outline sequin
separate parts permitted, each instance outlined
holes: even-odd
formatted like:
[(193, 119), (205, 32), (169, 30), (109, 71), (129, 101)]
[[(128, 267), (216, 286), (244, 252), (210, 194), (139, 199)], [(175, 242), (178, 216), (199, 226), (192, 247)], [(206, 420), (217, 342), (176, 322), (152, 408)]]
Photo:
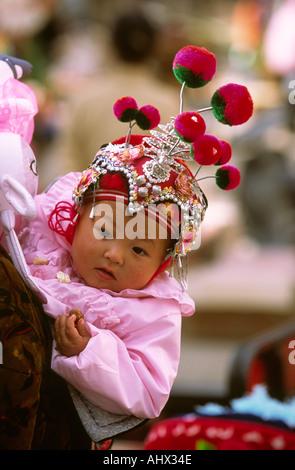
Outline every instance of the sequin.
[(148, 188), (144, 187), (142, 187), (138, 189), (138, 195), (141, 197), (147, 197), (148, 195)]
[(161, 186), (155, 185), (153, 185), (152, 190), (152, 194), (157, 195), (159, 195), (161, 192)]
[(140, 186), (146, 183), (146, 179), (145, 179), (144, 175), (141, 175), (136, 178), (135, 179), (135, 183), (139, 186)]

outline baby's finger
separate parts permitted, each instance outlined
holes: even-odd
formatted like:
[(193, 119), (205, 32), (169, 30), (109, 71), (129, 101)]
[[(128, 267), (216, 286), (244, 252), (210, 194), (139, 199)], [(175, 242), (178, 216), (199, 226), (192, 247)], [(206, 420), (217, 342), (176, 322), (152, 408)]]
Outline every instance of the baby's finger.
[(63, 315), (59, 316), (57, 324), (57, 331), (58, 337), (60, 342), (64, 342), (67, 340), (66, 325), (66, 321), (67, 317), (66, 315)]
[(65, 334), (66, 338), (70, 341), (75, 339), (76, 337), (77, 339), (78, 334), (75, 323), (76, 318), (75, 315), (71, 315), (73, 316), (66, 316), (65, 323)]
[(61, 316), (58, 316), (55, 321), (54, 328), (54, 334), (56, 340), (59, 336), (60, 326), (60, 322)]
[(81, 337), (86, 338), (91, 338), (91, 334), (88, 331), (86, 327), (84, 319), (80, 319), (78, 322), (76, 327), (78, 332)]
[(65, 328), (61, 327), (61, 323), (63, 322), (62, 317), (63, 316), (58, 316), (55, 322), (54, 329), (54, 335), (56, 343), (56, 346), (57, 350), (61, 351), (63, 342), (65, 340), (62, 340), (61, 335), (62, 337), (65, 330)]

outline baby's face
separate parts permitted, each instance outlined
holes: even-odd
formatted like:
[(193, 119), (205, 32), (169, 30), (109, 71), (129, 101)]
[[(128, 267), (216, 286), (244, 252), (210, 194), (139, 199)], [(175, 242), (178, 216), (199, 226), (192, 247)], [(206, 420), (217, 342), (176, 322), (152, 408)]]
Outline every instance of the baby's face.
[[(76, 229), (72, 247), (72, 256), (75, 267), (88, 286), (100, 289), (109, 289), (115, 292), (119, 292), (127, 288), (143, 289), (163, 262), (171, 243), (169, 237), (161, 238), (157, 235), (147, 239), (148, 231), (148, 217), (142, 213), (136, 216), (127, 216), (124, 204), (111, 201), (102, 201), (96, 204), (94, 220), (89, 218), (91, 204), (83, 205), (79, 223)], [(158, 224), (154, 221), (154, 226)]]

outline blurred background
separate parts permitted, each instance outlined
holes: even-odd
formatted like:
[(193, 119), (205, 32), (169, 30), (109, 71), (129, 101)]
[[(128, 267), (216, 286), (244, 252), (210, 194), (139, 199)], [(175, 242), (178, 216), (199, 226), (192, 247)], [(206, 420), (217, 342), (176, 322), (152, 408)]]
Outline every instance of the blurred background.
[[(294, 321), (295, 163), (294, 129), (295, 121), (295, 0), (205, 0), (160, 0), (5, 0), (0, 3), (0, 51), (29, 61), (33, 66), (33, 73), (24, 80), (36, 91), (39, 108), (32, 145), (38, 161), (41, 192), (57, 177), (69, 171), (80, 171), (86, 168), (102, 144), (126, 134), (127, 128), (116, 120), (112, 111), (113, 104), (121, 96), (132, 95), (140, 105), (152, 104), (160, 110), (163, 124), (178, 113), (180, 85), (172, 73), (172, 62), (175, 54), (182, 47), (189, 44), (206, 47), (217, 56), (217, 72), (210, 84), (200, 89), (186, 89), (184, 96), (184, 110), (197, 109), (208, 106), (213, 92), (220, 86), (230, 82), (240, 83), (247, 86), (254, 100), (254, 115), (245, 125), (230, 128), (219, 123), (206, 112), (207, 131), (230, 142), (233, 150), (232, 163), (240, 168), (242, 179), (241, 185), (234, 192), (221, 192), (209, 179), (201, 186), (210, 201), (202, 232), (201, 248), (192, 252), (189, 261), (189, 291), (196, 303), (196, 315), (183, 321), (182, 358), (177, 379), (163, 416), (192, 411), (194, 405), (210, 401), (223, 402), (235, 393), (230, 387), (234, 360), (240, 347), (255, 338), (277, 330)], [(284, 395), (295, 395), (295, 365), (289, 365), (286, 346), (277, 372), (281, 375), (284, 368)], [(131, 439), (142, 439), (134, 433)], [(289, 334), (295, 339), (295, 329)], [(246, 376), (252, 366), (249, 362)]]

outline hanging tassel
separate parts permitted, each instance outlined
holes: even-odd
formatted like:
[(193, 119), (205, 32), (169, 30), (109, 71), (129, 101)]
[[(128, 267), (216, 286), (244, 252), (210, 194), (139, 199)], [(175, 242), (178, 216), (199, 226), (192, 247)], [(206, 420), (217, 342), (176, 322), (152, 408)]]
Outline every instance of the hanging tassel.
[(92, 206), (89, 216), (89, 218), (93, 220), (94, 218), (95, 201), (96, 190), (96, 186), (94, 186), (93, 189), (93, 197)]
[(169, 273), (169, 277), (172, 278), (174, 277), (174, 262), (175, 260), (173, 256), (171, 259), (171, 267)]
[(78, 212), (71, 223), (73, 225), (75, 225), (77, 221), (79, 216), (79, 212)]
[(179, 254), (177, 258), (178, 268), (178, 278), (184, 292), (187, 291), (188, 287), (187, 281), (188, 275), (188, 268), (187, 261), (187, 257), (185, 254), (185, 267), (183, 266), (182, 259), (182, 255)]
[(185, 280), (184, 278), (185, 286), (185, 291), (188, 290), (188, 258), (186, 254), (185, 259), (185, 274), (184, 272)]
[(178, 269), (182, 270), (182, 266), (183, 268), (182, 264), (181, 255), (178, 255), (177, 260), (178, 265)]
[(94, 206), (92, 206), (89, 216), (90, 219), (94, 219)]

